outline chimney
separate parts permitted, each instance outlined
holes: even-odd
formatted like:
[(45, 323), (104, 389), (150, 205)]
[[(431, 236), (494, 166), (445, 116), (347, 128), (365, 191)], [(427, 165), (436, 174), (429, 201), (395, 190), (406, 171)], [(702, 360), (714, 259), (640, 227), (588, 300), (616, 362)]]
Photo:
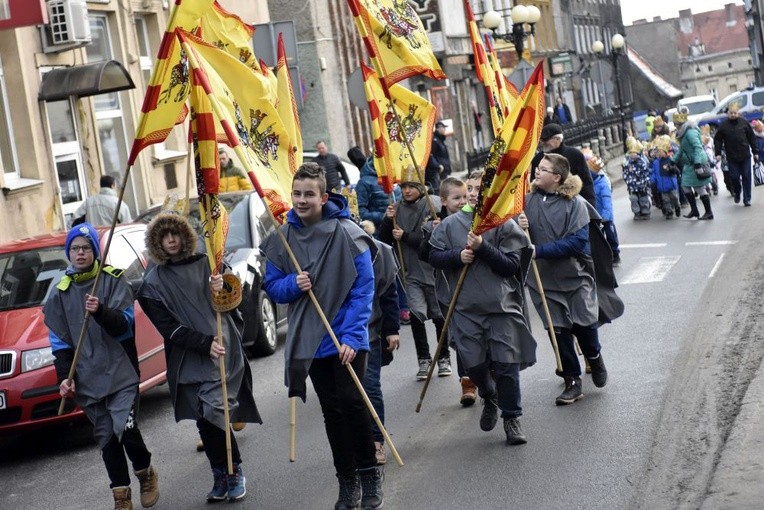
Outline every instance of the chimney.
[(687, 34), (692, 33), (694, 29), (693, 24), (693, 17), (690, 9), (679, 10), (679, 27), (681, 32)]
[(656, 16), (653, 18), (653, 22), (660, 22), (662, 20), (661, 17), (662, 16)]
[(725, 4), (725, 14), (727, 25), (734, 25), (736, 21), (735, 8), (735, 4), (731, 3)]

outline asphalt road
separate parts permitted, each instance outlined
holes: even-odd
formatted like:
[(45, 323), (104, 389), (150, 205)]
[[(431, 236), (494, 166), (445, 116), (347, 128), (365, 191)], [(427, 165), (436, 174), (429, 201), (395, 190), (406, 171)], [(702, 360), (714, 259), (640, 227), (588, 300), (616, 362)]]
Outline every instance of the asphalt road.
[[(681, 361), (682, 348), (696, 339), (699, 316), (704, 318), (709, 296), (703, 297), (710, 285), (725, 295), (733, 295), (748, 284), (731, 269), (761, 255), (760, 246), (740, 245), (750, 223), (761, 217), (764, 204), (755, 202), (752, 208), (737, 207), (723, 190), (713, 201), (715, 221), (664, 220), (655, 208), (651, 221), (633, 222), (624, 188), (615, 190), (615, 208), (623, 262), (617, 272), (627, 312), (621, 319), (600, 329), (604, 356), (611, 377), (606, 388), (594, 388), (588, 375), (584, 381), (584, 399), (569, 407), (556, 407), (553, 400), (563, 387), (553, 373), (553, 355), (536, 313), (531, 312), (538, 345), (538, 364), (522, 372), (523, 426), (530, 443), (517, 447), (506, 447), (500, 424), (491, 434), (478, 428), (480, 406), (461, 408), (457, 375), (433, 381), (420, 414), (414, 412), (421, 386), (414, 378), (416, 363), (410, 329), (402, 328), (402, 347), (392, 365), (383, 370), (387, 426), (406, 466), (397, 467), (388, 455), (385, 490), (386, 508), (406, 509), (419, 508), (619, 509), (628, 507), (643, 489), (645, 468), (655, 455), (655, 434), (665, 419), (664, 398), (673, 394), (672, 374)], [(239, 507), (265, 509), (330, 509), (336, 498), (336, 484), (318, 402), (313, 393), (297, 407), (297, 462), (288, 462), (289, 407), (282, 381), (283, 359), (281, 354), (252, 361), (256, 397), (265, 425), (250, 426), (236, 435), (243, 455), (249, 493)], [(0, 438), (0, 509), (59, 509), (108, 508), (112, 503), (106, 474), (87, 427), (43, 431), (22, 437)], [(212, 482), (205, 455), (195, 452), (196, 430), (192, 421), (175, 424), (166, 387), (147, 392), (142, 401), (142, 430), (159, 473), (161, 497), (156, 509), (208, 508), (203, 499)]]

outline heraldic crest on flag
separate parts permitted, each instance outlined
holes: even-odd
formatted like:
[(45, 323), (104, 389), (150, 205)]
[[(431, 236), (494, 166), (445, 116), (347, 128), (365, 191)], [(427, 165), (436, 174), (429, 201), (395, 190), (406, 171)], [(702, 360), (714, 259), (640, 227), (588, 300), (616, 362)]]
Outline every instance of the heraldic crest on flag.
[[(273, 128), (275, 121), (268, 116), (268, 114), (260, 109), (249, 108), (249, 127), (244, 123), (244, 119), (239, 105), (235, 99), (231, 101), (236, 121), (236, 128), (239, 138), (240, 143), (254, 153), (260, 163), (265, 167), (270, 169), (274, 168), (270, 160), (278, 160), (278, 153), (280, 146), (280, 142), (279, 135), (274, 132)], [(268, 127), (263, 128), (264, 124), (268, 124)]]
[[(408, 114), (404, 117), (400, 117), (400, 125), (396, 120), (395, 115), (392, 110), (392, 101), (388, 103), (388, 110), (385, 116), (385, 124), (391, 140), (403, 144), (412, 144), (421, 136), (423, 123), (423, 116), (421, 111), (418, 112), (419, 106), (415, 104), (409, 104)], [(402, 151), (401, 152), (398, 159), (402, 161), (408, 154)]]

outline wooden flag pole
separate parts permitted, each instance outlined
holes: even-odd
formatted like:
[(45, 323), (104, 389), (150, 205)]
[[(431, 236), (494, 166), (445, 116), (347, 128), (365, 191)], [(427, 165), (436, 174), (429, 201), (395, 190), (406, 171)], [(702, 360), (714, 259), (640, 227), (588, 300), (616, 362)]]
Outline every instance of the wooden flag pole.
[[(406, 270), (401, 243), (400, 240), (396, 240), (396, 245), (398, 257), (400, 264), (401, 278), (404, 288), (407, 284), (406, 281)], [(390, 205), (393, 205), (394, 201), (393, 193), (389, 193), (389, 201)], [(393, 217), (393, 222), (394, 228), (398, 228), (397, 221), (396, 217)]]
[[(221, 383), (224, 406), (225, 440), (226, 448), (228, 475), (234, 475), (232, 457), (232, 449), (231, 428), (230, 415), (228, 401), (227, 380), (225, 364), (225, 354), (218, 357), (221, 379)], [(221, 312), (216, 312), (217, 337), (217, 341), (220, 346), (224, 347), (222, 328), (222, 321)]]
[(296, 397), (290, 397), (290, 449), (289, 458), (290, 462), (295, 462), (296, 458)]

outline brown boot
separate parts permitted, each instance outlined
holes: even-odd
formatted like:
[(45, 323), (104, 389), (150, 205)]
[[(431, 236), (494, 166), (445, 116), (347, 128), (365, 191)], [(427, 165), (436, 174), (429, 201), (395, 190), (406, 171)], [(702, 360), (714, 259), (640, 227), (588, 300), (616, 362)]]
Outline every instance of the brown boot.
[(465, 376), (461, 378), (462, 395), (460, 401), (461, 405), (467, 407), (472, 405), (475, 403), (477, 396), (477, 388), (475, 384), (469, 379), (471, 378)]
[(141, 504), (143, 508), (148, 508), (154, 506), (158, 500), (160, 495), (158, 487), (158, 479), (156, 471), (151, 465), (149, 468), (134, 472), (140, 483), (140, 494)]
[(242, 430), (246, 427), (246, 422), (236, 422), (232, 423), (232, 429), (237, 432), (241, 431)]
[(114, 510), (133, 510), (133, 506), (131, 498), (131, 491), (130, 487), (116, 487), (112, 489), (115, 503)]

